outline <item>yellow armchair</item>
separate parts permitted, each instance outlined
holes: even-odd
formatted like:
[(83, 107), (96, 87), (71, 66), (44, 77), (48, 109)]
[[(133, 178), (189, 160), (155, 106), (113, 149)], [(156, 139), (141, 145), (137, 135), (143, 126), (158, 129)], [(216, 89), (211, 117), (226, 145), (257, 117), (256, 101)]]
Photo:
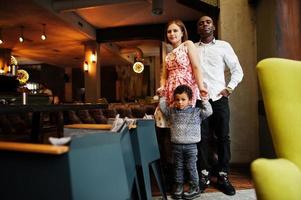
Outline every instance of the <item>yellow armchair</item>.
[(277, 157), (277, 159), (270, 159), (260, 158), (252, 162), (251, 167), (251, 172), (255, 187), (257, 198), (260, 200), (301, 200), (301, 110), (301, 61), (297, 61), (277, 58), (270, 58), (260, 61), (257, 65), (258, 76), (265, 108), (267, 120)]

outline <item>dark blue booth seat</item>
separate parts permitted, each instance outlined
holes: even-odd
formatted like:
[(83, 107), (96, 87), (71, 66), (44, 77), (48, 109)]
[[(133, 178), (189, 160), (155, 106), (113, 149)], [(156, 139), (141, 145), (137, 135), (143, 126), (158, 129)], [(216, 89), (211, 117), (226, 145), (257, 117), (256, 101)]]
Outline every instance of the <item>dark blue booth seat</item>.
[(67, 153), (59, 155), (36, 153), (4, 150), (0, 150), (0, 200), (19, 200), (23, 199), (38, 200), (68, 200), (72, 199), (71, 188), (71, 182), (69, 170), (69, 157)]
[(105, 132), (91, 134), (74, 138), (70, 146), (71, 150), (69, 154), (70, 158), (70, 167), (72, 190), (72, 195), (74, 200), (80, 200), (87, 199), (91, 200), (110, 199), (131, 199), (132, 192), (136, 186), (138, 192), (138, 186), (134, 156), (129, 132), (127, 126), (124, 125), (119, 133)]
[(0, 171), (1, 175), (0, 184), (1, 193), (0, 200), (18, 200), (22, 199), (39, 200), (93, 200), (110, 199), (119, 200), (132, 199), (132, 191), (138, 191), (138, 198), (139, 193), (135, 161), (129, 131), (125, 123), (119, 132), (115, 132), (91, 130), (91, 134), (87, 134), (73, 138), (70, 145), (69, 152), (61, 155), (46, 155), (48, 154), (0, 150)]
[[(153, 170), (155, 176), (161, 192), (162, 196), (166, 198), (166, 194), (164, 190), (160, 170), (158, 163), (160, 157), (155, 130), (154, 120), (137, 120), (137, 128), (131, 130), (124, 124), (118, 132), (114, 132), (97, 130), (83, 130), (81, 134), (73, 137), (69, 147), (69, 152), (58, 155), (54, 155), (16, 151), (0, 150), (0, 200), (18, 200), (22, 199), (39, 200), (117, 200), (133, 199), (133, 192), (138, 199), (152, 199), (152, 195), (149, 169)], [(139, 186), (138, 184), (137, 165), (141, 172), (139, 179)]]
[(155, 176), (156, 181), (159, 187), (161, 194), (164, 199), (167, 199), (166, 192), (164, 186), (163, 179), (160, 166), (159, 165), (160, 154), (157, 140), (155, 128), (155, 124), (154, 120), (137, 119), (136, 124), (136, 128), (131, 130), (131, 134), (136, 163), (138, 167), (141, 177), (140, 190), (142, 194), (142, 198), (150, 200), (152, 199), (152, 192), (150, 174), (150, 170), (152, 170)]

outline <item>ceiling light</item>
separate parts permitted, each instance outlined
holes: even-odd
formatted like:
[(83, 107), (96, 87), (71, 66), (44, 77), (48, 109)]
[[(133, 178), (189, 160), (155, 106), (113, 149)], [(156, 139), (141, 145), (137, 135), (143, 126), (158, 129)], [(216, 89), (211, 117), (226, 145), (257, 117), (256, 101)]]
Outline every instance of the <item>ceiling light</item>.
[(162, 15), (163, 13), (163, 0), (152, 0), (152, 13), (155, 15)]
[(143, 72), (144, 68), (144, 64), (141, 62), (135, 62), (133, 65), (133, 71), (137, 73), (139, 73)]
[(21, 26), (20, 29), (20, 33), (21, 31), (19, 38), (19, 42), (22, 42), (20, 43), (24, 42), (23, 29), (25, 27)]
[(84, 71), (87, 72), (88, 72), (89, 68), (89, 65), (87, 61), (85, 61), (84, 64)]
[(47, 38), (46, 34), (45, 33), (45, 28), (46, 24), (42, 24), (43, 27), (42, 28), (43, 34), (42, 32), (41, 38), (42, 40), (46, 40)]

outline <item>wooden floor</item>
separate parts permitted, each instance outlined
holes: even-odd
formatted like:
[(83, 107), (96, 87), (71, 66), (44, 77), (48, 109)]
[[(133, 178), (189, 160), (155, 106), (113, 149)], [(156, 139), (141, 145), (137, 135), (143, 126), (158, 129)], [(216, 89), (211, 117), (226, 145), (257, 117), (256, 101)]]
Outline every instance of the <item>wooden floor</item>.
[[(249, 166), (232, 166), (231, 168), (231, 172), (229, 175), (229, 179), (232, 184), (235, 188), (236, 190), (249, 189), (254, 188), (253, 185), (251, 178), (251, 176)], [(217, 189), (212, 186), (211, 186), (205, 191), (208, 192), (214, 192), (218, 191)], [(216, 177), (215, 179), (213, 178), (212, 182), (216, 181)]]
[[(234, 165), (236, 166), (231, 166), (231, 173), (229, 174), (229, 178), (232, 184), (235, 188), (237, 190), (250, 189), (254, 188), (253, 185), (251, 178), (250, 170), (249, 165)], [(153, 192), (153, 196), (157, 196), (160, 195), (160, 192), (154, 179), (151, 181), (153, 182), (152, 187)], [(214, 187), (214, 183), (216, 180), (217, 179), (213, 177), (212, 179), (212, 183), (209, 188), (204, 191), (207, 192), (217, 192), (218, 190)]]

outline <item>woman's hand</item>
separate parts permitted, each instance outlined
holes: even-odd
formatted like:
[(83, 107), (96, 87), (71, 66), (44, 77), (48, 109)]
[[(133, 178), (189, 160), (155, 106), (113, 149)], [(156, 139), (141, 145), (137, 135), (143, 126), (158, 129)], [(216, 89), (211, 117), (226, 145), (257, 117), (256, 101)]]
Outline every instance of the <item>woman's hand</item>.
[(203, 87), (204, 88), (201, 88), (199, 92), (200, 92), (200, 96), (203, 97), (204, 97), (208, 96), (208, 92), (207, 88)]
[(160, 86), (162, 87), (160, 87), (156, 90), (156, 94), (160, 96), (160, 97), (163, 96), (164, 91), (164, 87)]

